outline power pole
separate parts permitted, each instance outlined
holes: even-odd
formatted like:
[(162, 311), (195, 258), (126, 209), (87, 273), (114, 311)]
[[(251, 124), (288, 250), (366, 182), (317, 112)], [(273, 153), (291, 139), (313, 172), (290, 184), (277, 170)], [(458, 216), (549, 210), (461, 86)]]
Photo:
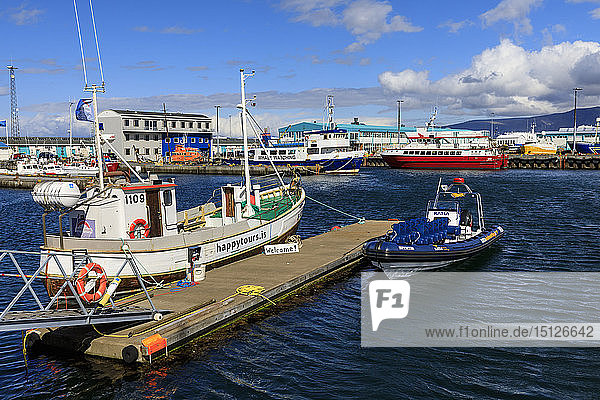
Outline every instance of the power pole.
[[(166, 105), (164, 102), (163, 105), (164, 122), (166, 133), (167, 151), (165, 155), (165, 159), (166, 160), (164, 161), (170, 162), (171, 155), (170, 148), (170, 144), (168, 126), (167, 116), (166, 109)], [(167, 161), (167, 157), (166, 154), (168, 154), (168, 161)]]
[(577, 126), (576, 117), (577, 97), (577, 92), (583, 90), (582, 88), (577, 88), (577, 87), (573, 89), (574, 95), (574, 126), (573, 139), (572, 154), (575, 154), (576, 150), (576, 136)]
[[(215, 105), (216, 111), (216, 129), (215, 134), (217, 141), (217, 151), (220, 155), (219, 138), (219, 108), (221, 108), (221, 106), (219, 105)], [(211, 151), (211, 156), (213, 152), (214, 151)]]
[(19, 68), (10, 65), (6, 67), (9, 70), (10, 84), (11, 115), (10, 130), (10, 136), (15, 138), (20, 137), (20, 132), (18, 114), (17, 96), (16, 91), (15, 75), (14, 70)]

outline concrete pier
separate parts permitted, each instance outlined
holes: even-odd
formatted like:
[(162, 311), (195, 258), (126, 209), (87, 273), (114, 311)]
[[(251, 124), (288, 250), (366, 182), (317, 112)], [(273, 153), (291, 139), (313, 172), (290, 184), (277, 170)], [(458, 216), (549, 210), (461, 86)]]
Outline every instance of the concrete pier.
[[(142, 341), (157, 333), (166, 339), (167, 347), (173, 349), (188, 341), (211, 332), (255, 310), (269, 305), (276, 308), (278, 299), (289, 293), (337, 271), (357, 266), (364, 262), (362, 255), (362, 244), (370, 238), (384, 234), (390, 227), (390, 221), (367, 221), (363, 224), (354, 224), (304, 240), (299, 253), (254, 256), (207, 272), (205, 280), (190, 288), (178, 288), (175, 284), (168, 288), (152, 290), (153, 302), (157, 308), (172, 311), (164, 316), (163, 320), (144, 323), (139, 325), (115, 328), (107, 325), (98, 325), (94, 328), (87, 326), (83, 327), (40, 330), (41, 344), (97, 356), (133, 362), (148, 362), (149, 358), (145, 353)], [(147, 301), (140, 296), (124, 300), (125, 304), (133, 303), (141, 307), (148, 306)], [(264, 288), (255, 292), (242, 290), (244, 285), (256, 285)]]
[[(224, 175), (239, 175), (243, 174), (243, 165), (182, 165), (168, 164), (160, 165), (148, 163), (135, 164), (140, 166), (142, 172), (147, 172), (159, 174), (201, 174)], [(259, 176), (273, 174), (274, 170), (271, 166), (265, 165), (250, 165), (250, 171), (252, 176)], [(294, 168), (295, 171), (302, 175), (306, 175), (318, 173), (317, 167), (304, 167), (302, 168)], [(279, 172), (285, 175), (290, 172), (292, 168), (284, 167), (278, 167)]]
[(81, 190), (89, 183), (89, 178), (76, 178), (52, 176), (41, 176), (23, 175), (13, 174), (15, 175), (0, 174), (0, 188), (32, 189), (38, 182), (53, 181), (62, 181), (75, 182)]

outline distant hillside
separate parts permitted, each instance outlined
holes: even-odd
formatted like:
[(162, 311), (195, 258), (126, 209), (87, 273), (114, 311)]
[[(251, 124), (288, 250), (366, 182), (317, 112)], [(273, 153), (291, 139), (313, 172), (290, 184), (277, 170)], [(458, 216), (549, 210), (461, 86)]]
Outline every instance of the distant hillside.
[[(536, 126), (536, 131), (549, 130), (557, 130), (563, 127), (573, 127), (573, 110), (567, 112), (550, 114), (530, 117), (508, 118), (502, 118), (494, 119), (494, 129), (496, 135), (507, 132), (529, 130), (531, 126), (531, 122), (535, 120)], [(596, 118), (600, 116), (600, 107), (593, 107), (589, 108), (577, 108), (577, 125), (595, 125)], [(483, 120), (473, 120), (446, 126), (450, 128), (456, 128), (478, 130), (490, 130), (490, 118)]]

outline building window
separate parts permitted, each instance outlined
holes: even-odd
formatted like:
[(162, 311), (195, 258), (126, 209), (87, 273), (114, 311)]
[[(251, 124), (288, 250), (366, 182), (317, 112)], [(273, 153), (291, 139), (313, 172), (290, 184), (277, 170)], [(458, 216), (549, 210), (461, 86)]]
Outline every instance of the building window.
[(177, 122), (173, 121), (171, 123), (171, 128), (176, 128), (176, 123)]
[(127, 127), (129, 126), (129, 121), (130, 120), (126, 119), (124, 121), (124, 126), (128, 126)]
[(179, 143), (179, 139), (177, 138), (173, 138), (173, 143)]
[(138, 121), (137, 119), (133, 121), (134, 125), (134, 127), (139, 127), (139, 119)]
[(150, 121), (148, 120), (144, 120), (144, 125), (145, 129), (149, 129), (150, 125)]
[(183, 128), (185, 128), (185, 121), (181, 121), (180, 123), (180, 127)]
[(150, 136), (149, 135), (145, 135), (145, 140), (148, 141), (150, 140)]
[(158, 141), (159, 139), (159, 135), (154, 135), (153, 140)]
[(188, 128), (193, 128), (193, 122), (188, 122)]
[(154, 154), (158, 154), (158, 150), (160, 149), (156, 148), (154, 150)]
[(139, 140), (140, 136), (139, 134), (135, 134), (134, 138), (136, 141)]
[(205, 128), (208, 129), (210, 128), (210, 122), (206, 122), (205, 124)]
[(165, 141), (165, 143), (170, 143), (170, 138), (166, 138)]
[(195, 138), (191, 137), (193, 138), (190, 138), (190, 143), (195, 143)]
[(125, 151), (125, 155), (130, 155), (131, 151), (130, 152), (130, 148), (126, 148)]
[(202, 129), (202, 122), (197, 122), (197, 127), (198, 129)]
[(130, 135), (129, 134), (125, 134), (125, 140), (128, 141), (130, 140)]
[(145, 149), (145, 154), (148, 155), (150, 154), (150, 149), (148, 148)]

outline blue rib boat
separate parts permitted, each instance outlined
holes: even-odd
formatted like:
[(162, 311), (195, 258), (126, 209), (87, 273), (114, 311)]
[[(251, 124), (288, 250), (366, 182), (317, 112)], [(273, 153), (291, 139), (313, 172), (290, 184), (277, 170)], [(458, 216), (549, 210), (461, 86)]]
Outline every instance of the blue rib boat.
[(494, 244), (504, 235), (504, 229), (500, 226), (485, 227), (482, 204), (480, 194), (472, 191), (464, 182), (463, 178), (455, 178), (451, 185), (442, 185), (440, 180), (435, 198), (428, 203), (425, 217), (411, 219), (394, 223), (387, 234), (368, 241), (363, 248), (364, 255), (376, 266), (385, 270), (402, 268), (423, 270), (440, 268), (473, 256)]

